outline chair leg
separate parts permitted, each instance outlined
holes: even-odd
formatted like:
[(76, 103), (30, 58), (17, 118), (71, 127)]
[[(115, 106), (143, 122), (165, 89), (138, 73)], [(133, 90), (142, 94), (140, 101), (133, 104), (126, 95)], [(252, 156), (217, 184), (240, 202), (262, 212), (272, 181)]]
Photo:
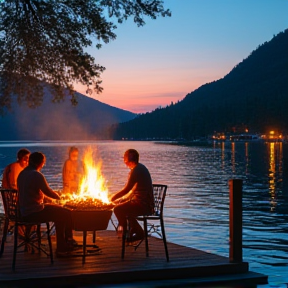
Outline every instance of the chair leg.
[(47, 229), (47, 237), (48, 241), (49, 249), (51, 264), (53, 264), (54, 260), (53, 257), (52, 244), (51, 237), (50, 232), (51, 234), (50, 226), (49, 222), (46, 223)]
[(86, 263), (85, 262), (86, 252), (86, 243), (87, 231), (83, 231), (83, 253), (82, 264)]
[(5, 219), (4, 223), (3, 232), (1, 245), (0, 256), (1, 257), (4, 251), (4, 248), (7, 236), (9, 223), (9, 219)]
[(51, 236), (55, 234), (56, 233), (55, 228), (56, 230), (55, 225), (55, 223), (53, 222), (49, 222), (49, 228), (50, 234)]
[(164, 222), (162, 218), (160, 220), (161, 225), (161, 229), (163, 241), (165, 249), (166, 257), (168, 263), (169, 261), (169, 257), (167, 244), (166, 239), (166, 235), (165, 233)]
[(127, 225), (125, 229), (123, 227), (122, 236), (122, 245), (121, 258), (124, 259), (125, 251), (125, 246), (127, 231)]
[(115, 224), (112, 218), (112, 216), (110, 220), (116, 232), (117, 232), (119, 225), (119, 223), (117, 223)]
[[(36, 232), (37, 238), (36, 237), (37, 242), (37, 246), (34, 243), (32, 227), (34, 226), (30, 225), (18, 225), (18, 235), (19, 239), (17, 240), (21, 239), (22, 243), (19, 245), (23, 246), (24, 244), (24, 250), (25, 252), (29, 251), (32, 253), (34, 253), (34, 248), (38, 248), (39, 251), (40, 249), (41, 242), (39, 244), (39, 240), (41, 241), (40, 228), (35, 230), (37, 231)], [(19, 248), (18, 246), (17, 250)]]
[(97, 242), (96, 241), (96, 231), (94, 229), (93, 234), (93, 243)]
[(150, 256), (149, 255), (149, 251), (148, 240), (148, 235), (147, 224), (147, 220), (148, 219), (144, 218), (144, 223), (143, 221), (144, 227), (145, 241), (146, 253), (146, 257)]
[(12, 270), (15, 271), (16, 257), (18, 242), (18, 226), (16, 221), (14, 228), (14, 242), (13, 257)]
[[(37, 239), (39, 251), (42, 251), (40, 250), (41, 244), (41, 226), (39, 223), (37, 226)], [(26, 230), (28, 226), (25, 226), (25, 228)], [(32, 226), (31, 227), (32, 229)], [(30, 234), (30, 231), (29, 232)]]

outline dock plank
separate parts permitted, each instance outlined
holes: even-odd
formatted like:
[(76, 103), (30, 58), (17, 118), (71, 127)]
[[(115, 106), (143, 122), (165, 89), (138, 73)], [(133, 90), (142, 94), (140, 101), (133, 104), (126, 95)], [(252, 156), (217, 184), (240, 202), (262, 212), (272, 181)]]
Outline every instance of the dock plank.
[[(199, 250), (179, 245), (172, 243), (168, 243), (170, 262), (166, 261), (164, 246), (162, 240), (154, 237), (149, 237), (149, 257), (146, 257), (145, 250), (145, 245), (143, 242), (136, 251), (130, 246), (126, 247), (125, 258), (121, 260), (121, 240), (114, 231), (105, 230), (107, 231), (97, 231), (96, 243), (102, 250), (95, 255), (87, 256), (84, 263), (82, 263), (82, 257), (60, 258), (55, 257), (52, 265), (49, 257), (42, 253), (32, 254), (25, 252), (21, 252), (17, 253), (16, 265), (16, 271), (12, 271), (13, 236), (9, 236), (5, 245), (5, 250), (0, 260), (0, 285), (7, 287), (20, 284), (28, 286), (35, 282), (40, 283), (42, 287), (51, 286), (51, 285), (60, 287), (73, 285), (77, 287), (93, 283), (99, 284), (127, 283), (145, 281), (163, 281), (173, 280), (169, 285), (175, 280), (182, 284), (185, 278), (187, 283), (195, 282), (208, 283), (210, 278), (213, 283), (217, 283), (217, 277), (223, 281), (223, 277), (230, 281), (234, 281), (246, 278), (250, 275), (248, 262), (236, 263), (230, 263), (228, 258)], [(259, 284), (267, 284), (267, 276), (254, 273), (250, 280), (254, 283)], [(80, 243), (82, 242), (82, 233), (77, 231), (74, 238)], [(92, 242), (92, 234), (88, 234), (87, 241), (88, 244)], [(55, 239), (53, 239), (53, 249), (55, 252), (56, 246)]]

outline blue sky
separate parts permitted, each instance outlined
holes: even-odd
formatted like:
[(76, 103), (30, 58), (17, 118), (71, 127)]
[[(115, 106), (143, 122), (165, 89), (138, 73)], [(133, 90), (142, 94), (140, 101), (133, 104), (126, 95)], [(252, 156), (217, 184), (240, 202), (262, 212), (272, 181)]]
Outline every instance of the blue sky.
[[(105, 45), (99, 50), (92, 48), (88, 50), (95, 58), (95, 62), (104, 66), (108, 69), (102, 75), (104, 91), (101, 95), (91, 95), (96, 99), (107, 104), (137, 113), (151, 111), (160, 106), (164, 107), (183, 98), (189, 93), (204, 84), (223, 77), (236, 65), (244, 59), (261, 44), (272, 39), (274, 35), (288, 28), (288, 0), (164, 0), (164, 5), (172, 11), (172, 17), (160, 18), (153, 20), (147, 18), (145, 27), (138, 27), (131, 19), (124, 23), (119, 25), (116, 31), (117, 39)], [(79, 88), (80, 92), (84, 91)]]

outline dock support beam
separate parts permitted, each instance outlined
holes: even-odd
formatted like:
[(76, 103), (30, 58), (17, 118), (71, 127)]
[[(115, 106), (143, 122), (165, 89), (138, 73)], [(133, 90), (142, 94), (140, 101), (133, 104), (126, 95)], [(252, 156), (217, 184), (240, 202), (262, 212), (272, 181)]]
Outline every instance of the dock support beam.
[(230, 237), (229, 241), (230, 243), (229, 256), (230, 262), (236, 262), (238, 263), (243, 261), (242, 252), (242, 189), (243, 181), (240, 179), (230, 179), (229, 182), (230, 203), (229, 212), (229, 227)]

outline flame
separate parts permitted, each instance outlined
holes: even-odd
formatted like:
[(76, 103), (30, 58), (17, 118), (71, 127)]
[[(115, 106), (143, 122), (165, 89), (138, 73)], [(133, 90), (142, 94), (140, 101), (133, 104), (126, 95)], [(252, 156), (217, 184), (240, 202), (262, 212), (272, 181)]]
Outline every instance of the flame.
[(101, 172), (102, 161), (98, 161), (96, 164), (93, 159), (93, 151), (91, 147), (90, 147), (85, 151), (83, 159), (84, 167), (85, 172), (83, 176), (80, 180), (80, 184), (77, 193), (73, 193), (71, 196), (71, 200), (77, 201), (96, 200), (100, 201), (106, 204), (111, 203), (108, 196), (108, 189), (105, 183), (105, 180)]

